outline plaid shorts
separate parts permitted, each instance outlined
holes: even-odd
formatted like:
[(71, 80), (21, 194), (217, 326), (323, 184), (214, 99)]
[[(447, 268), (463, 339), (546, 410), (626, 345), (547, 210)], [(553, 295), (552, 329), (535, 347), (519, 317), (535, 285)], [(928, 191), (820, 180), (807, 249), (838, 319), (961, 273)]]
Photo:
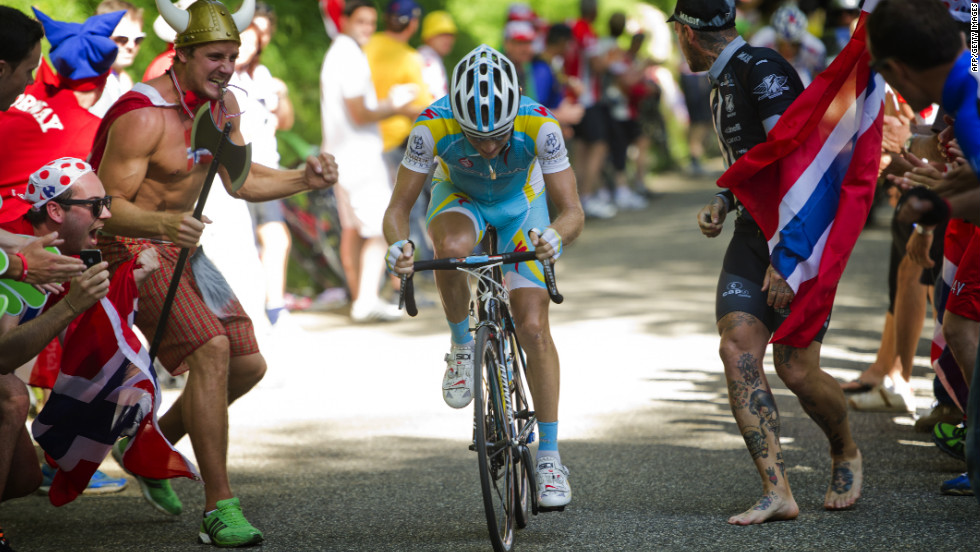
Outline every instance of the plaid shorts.
[[(173, 376), (188, 370), (184, 359), (204, 344), (218, 336), (226, 336), (230, 343), (230, 357), (243, 356), (259, 353), (252, 323), (236, 298), (227, 308), (230, 315), (220, 319), (205, 303), (197, 287), (191, 265), (187, 263), (178, 287), (158, 354), (160, 361)], [(160, 268), (140, 285), (136, 325), (149, 340), (153, 339), (164, 302), (181, 249), (174, 244), (112, 236), (99, 236), (99, 243), (104, 259), (110, 266), (111, 271), (149, 246), (157, 250)]]

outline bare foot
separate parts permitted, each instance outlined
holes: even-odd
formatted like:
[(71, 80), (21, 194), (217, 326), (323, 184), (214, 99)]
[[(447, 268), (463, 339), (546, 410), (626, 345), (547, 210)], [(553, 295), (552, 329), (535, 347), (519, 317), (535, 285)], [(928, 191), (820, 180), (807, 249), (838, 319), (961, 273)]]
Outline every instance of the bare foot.
[(799, 510), (792, 496), (784, 497), (777, 495), (775, 491), (770, 491), (765, 495), (750, 509), (728, 519), (728, 524), (739, 525), (748, 525), (759, 524), (771, 521), (793, 520), (798, 516)]
[(846, 459), (834, 459), (833, 464), (832, 480), (826, 493), (824, 507), (828, 510), (841, 510), (850, 508), (860, 496), (863, 482), (862, 458), (859, 451), (854, 458)]

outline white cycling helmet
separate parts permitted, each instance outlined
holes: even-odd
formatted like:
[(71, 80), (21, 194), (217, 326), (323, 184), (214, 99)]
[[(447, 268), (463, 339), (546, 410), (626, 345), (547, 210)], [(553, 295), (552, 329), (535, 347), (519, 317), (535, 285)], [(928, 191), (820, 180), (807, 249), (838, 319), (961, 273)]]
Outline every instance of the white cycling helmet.
[(501, 53), (484, 44), (479, 46), (465, 56), (454, 68), (450, 88), (450, 103), (454, 117), (466, 133), (482, 137), (498, 137), (511, 130), (518, 111), (520, 100), (520, 92), (516, 70), (512, 62)]
[(778, 9), (772, 16), (771, 23), (778, 37), (786, 41), (793, 43), (797, 43), (801, 41), (806, 31), (808, 23), (806, 15), (794, 4), (786, 4)]

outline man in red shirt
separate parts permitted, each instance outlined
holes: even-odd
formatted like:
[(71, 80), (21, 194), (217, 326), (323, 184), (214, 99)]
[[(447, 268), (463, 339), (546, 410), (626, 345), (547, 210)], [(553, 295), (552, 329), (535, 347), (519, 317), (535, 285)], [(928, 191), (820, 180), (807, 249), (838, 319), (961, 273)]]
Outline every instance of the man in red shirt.
[(4, 202), (0, 214), (0, 222), (19, 219), (30, 206), (18, 196), (23, 193), (32, 170), (55, 158), (69, 156), (85, 159), (90, 152), (100, 118), (87, 111), (98, 99), (118, 50), (116, 45), (109, 37), (126, 11), (94, 16), (80, 24), (55, 21), (35, 8), (35, 13), (44, 27), (51, 46), (50, 65), (42, 60), (37, 81), (29, 85), (5, 113), (0, 114), (0, 196)]

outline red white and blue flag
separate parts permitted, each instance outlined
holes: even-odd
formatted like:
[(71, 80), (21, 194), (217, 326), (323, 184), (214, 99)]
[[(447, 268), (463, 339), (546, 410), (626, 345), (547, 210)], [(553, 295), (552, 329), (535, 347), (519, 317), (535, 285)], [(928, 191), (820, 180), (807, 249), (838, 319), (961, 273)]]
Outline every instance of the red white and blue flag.
[(876, 183), (881, 152), (884, 88), (883, 79), (869, 68), (869, 56), (865, 43), (865, 18), (878, 0), (868, 0), (850, 41), (827, 69), (818, 75), (782, 115), (765, 142), (754, 147), (736, 161), (719, 179), (718, 186), (730, 188), (759, 225), (768, 241), (772, 265), (788, 282), (796, 294), (791, 304), (791, 313), (773, 335), (773, 342), (801, 348), (809, 346), (830, 314), (838, 284), (852, 250), (870, 211)]
[(148, 354), (132, 329), (136, 311), (137, 290), (133, 274), (135, 259), (119, 267), (112, 281), (108, 295), (73, 321), (66, 330), (61, 368), (49, 399), (32, 425), (33, 436), (57, 469), (48, 496), (55, 507), (68, 503), (84, 491), (91, 477), (121, 436), (133, 436), (123, 457), (126, 469), (135, 474), (154, 479), (181, 477), (200, 479), (195, 467), (168, 442), (157, 427), (156, 414), (161, 394)]

